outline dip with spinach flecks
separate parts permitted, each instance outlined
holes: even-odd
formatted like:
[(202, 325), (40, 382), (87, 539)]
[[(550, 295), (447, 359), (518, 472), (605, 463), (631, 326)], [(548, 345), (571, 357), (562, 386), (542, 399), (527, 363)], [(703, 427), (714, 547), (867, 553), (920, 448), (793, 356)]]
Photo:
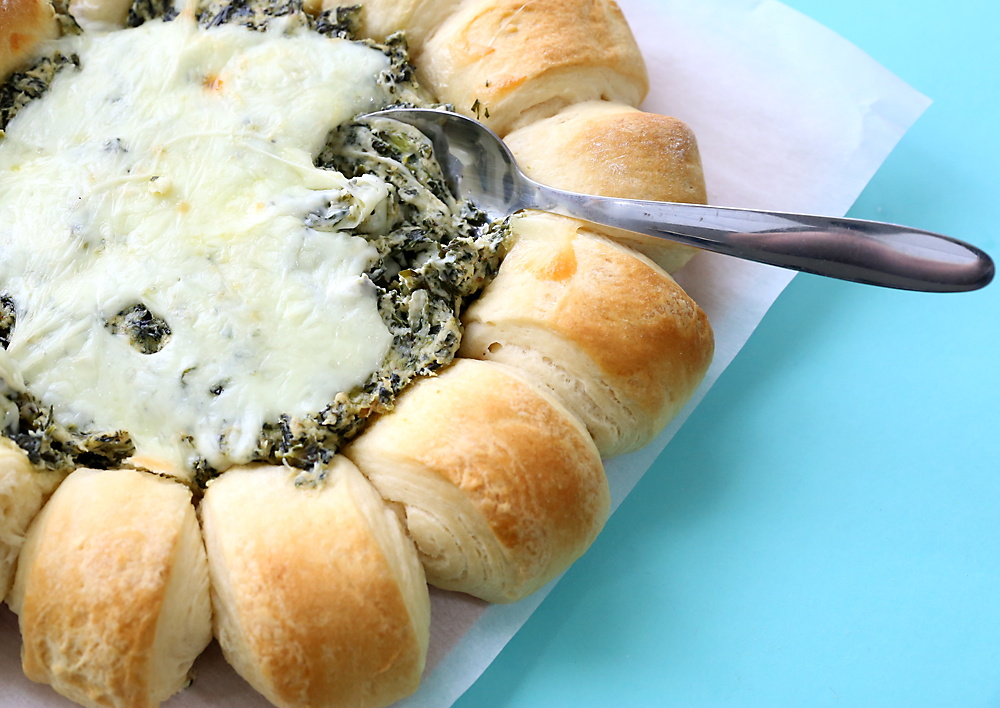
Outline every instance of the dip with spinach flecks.
[(67, 34), (29, 69), (13, 76), (0, 88), (0, 205), (0, 389), (4, 434), (20, 445), (35, 464), (48, 469), (118, 466), (127, 458), (155, 460), (202, 483), (230, 465), (254, 461), (284, 462), (306, 470), (329, 460), (343, 442), (359, 433), (369, 415), (391, 409), (395, 396), (416, 376), (431, 374), (451, 362), (460, 340), (459, 312), (497, 271), (508, 229), (449, 193), (427, 139), (413, 128), (385, 119), (356, 117), (392, 105), (432, 105), (431, 99), (414, 83), (402, 39), (352, 41), (356, 7), (308, 16), (297, 2), (205, 2), (193, 17), (160, 0), (137, 0), (129, 15), (129, 29), (100, 35)]

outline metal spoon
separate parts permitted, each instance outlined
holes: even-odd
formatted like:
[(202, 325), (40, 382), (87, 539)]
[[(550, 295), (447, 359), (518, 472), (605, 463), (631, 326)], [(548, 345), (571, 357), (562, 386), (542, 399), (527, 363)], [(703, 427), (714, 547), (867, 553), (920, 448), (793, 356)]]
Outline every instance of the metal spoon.
[(758, 262), (839, 279), (892, 288), (933, 292), (955, 292), (976, 290), (989, 284), (996, 270), (990, 257), (978, 248), (943, 235), (880, 222), (732, 208), (590, 196), (547, 187), (523, 175), (509, 150), (496, 134), (475, 120), (450, 112), (428, 109), (389, 109), (368, 116), (389, 118), (414, 126), (430, 138), (449, 185), (456, 196), (468, 198), (492, 218), (504, 217), (526, 208), (552, 212)]

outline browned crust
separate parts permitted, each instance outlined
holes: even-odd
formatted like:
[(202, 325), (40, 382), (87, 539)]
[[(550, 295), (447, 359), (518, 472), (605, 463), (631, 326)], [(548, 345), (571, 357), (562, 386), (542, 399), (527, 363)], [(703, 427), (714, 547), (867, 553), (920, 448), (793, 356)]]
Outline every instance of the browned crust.
[(31, 59), (38, 44), (57, 35), (58, 27), (52, 5), (46, 0), (0, 0), (0, 81), (4, 80), (14, 71), (24, 66)]
[(478, 0), (463, 5), (430, 37), (416, 61), (421, 76), (443, 101), (452, 102), (460, 112), (475, 116), (474, 103), (479, 101), (478, 117), (502, 136), (514, 127), (554, 114), (566, 105), (585, 100), (606, 98), (638, 106), (649, 87), (644, 62), (622, 13), (612, 0)]
[(25, 675), (33, 681), (51, 684), (58, 692), (85, 705), (127, 706), (138, 708), (159, 704), (150, 692), (154, 679), (154, 643), (185, 512), (193, 515), (189, 491), (181, 485), (131, 470), (104, 471), (78, 470), (66, 479), (33, 525), (18, 573), (20, 625), (23, 639), (22, 660)]
[[(487, 524), (506, 558), (495, 566), (510, 565), (514, 578), (494, 578), (497, 586), (509, 581), (513, 586), (504, 590), (463, 586), (460, 579), (446, 586), (495, 601), (510, 601), (533, 591), (570, 565), (591, 544), (608, 516), (609, 494), (600, 456), (582, 425), (558, 403), (506, 369), (486, 362), (458, 360), (437, 378), (422, 380), (400, 397), (395, 410), (379, 420), (346, 451), (367, 474), (366, 461), (381, 460), (386, 464), (418, 465), (457, 489)], [(480, 539), (484, 545), (466, 553), (490, 547), (491, 541)], [(407, 505), (407, 498), (392, 498)]]
[[(412, 692), (418, 685), (426, 651), (426, 639), (421, 641), (396, 577), (363, 512), (358, 507), (340, 472), (333, 473), (325, 489), (297, 489), (292, 480), (294, 474), (283, 468), (261, 466), (232, 469), (209, 487), (202, 507), (212, 578), (217, 635), (229, 660), (254, 687), (278, 706), (383, 706)], [(368, 484), (344, 457), (334, 464), (357, 476), (359, 484)], [(426, 588), (421, 577), (422, 602), (427, 603)]]
[(591, 511), (600, 495), (604, 471), (588, 440), (571, 420), (519, 381), (481, 363), (458, 362), (448, 376), (426, 381), (424, 389), (414, 392), (396, 418), (405, 428), (397, 431), (397, 448), (433, 470), (464, 492), (482, 515), (489, 519), (491, 528), (503, 545), (533, 559), (551, 555), (553, 549), (577, 545), (579, 536), (588, 537), (593, 526)]
[[(647, 426), (654, 435), (676, 414), (702, 380), (714, 353), (714, 336), (705, 314), (668, 274), (643, 257), (581, 228), (581, 222), (535, 212), (515, 222), (514, 232), (521, 236), (502, 264), (499, 275), (463, 316), (468, 331), (460, 355), (492, 359), (491, 340), (503, 344), (511, 331), (524, 338), (518, 343), (565, 367), (571, 377), (612, 390), (614, 400), (629, 410), (641, 442), (648, 442)], [(577, 402), (561, 397), (569, 409), (586, 419)], [(626, 451), (598, 444), (605, 456)]]

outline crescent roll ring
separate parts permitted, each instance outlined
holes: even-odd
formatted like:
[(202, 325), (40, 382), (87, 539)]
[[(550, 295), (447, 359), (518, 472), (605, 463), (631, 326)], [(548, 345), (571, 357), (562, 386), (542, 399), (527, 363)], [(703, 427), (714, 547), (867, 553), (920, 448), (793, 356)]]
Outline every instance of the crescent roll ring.
[(515, 245), (505, 259), (496, 278), (462, 317), (466, 328), (459, 356), (499, 362), (517, 368), (525, 377), (546, 387), (585, 423), (603, 457), (608, 458), (638, 449), (652, 440), (682, 408), (703, 379), (714, 354), (714, 336), (705, 314), (670, 276), (649, 259), (589, 230), (584, 222), (539, 212), (530, 212), (514, 222)]

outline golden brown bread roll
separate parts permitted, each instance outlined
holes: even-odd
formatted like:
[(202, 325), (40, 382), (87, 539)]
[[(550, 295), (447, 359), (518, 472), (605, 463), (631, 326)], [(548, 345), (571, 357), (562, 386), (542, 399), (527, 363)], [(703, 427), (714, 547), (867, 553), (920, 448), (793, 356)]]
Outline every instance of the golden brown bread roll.
[(458, 111), (480, 119), (501, 136), (513, 129), (553, 115), (566, 106), (582, 101), (602, 99), (638, 106), (647, 92), (648, 82), (643, 59), (623, 15), (613, 0), (468, 0), (430, 36), (415, 60), (420, 78), (444, 102), (453, 103)]
[(0, 601), (3, 601), (13, 582), (17, 558), (30, 523), (41, 508), (44, 501), (65, 475), (47, 471), (36, 471), (23, 451), (9, 439), (0, 437)]
[[(602, 101), (589, 101), (568, 107), (556, 115), (521, 128), (507, 135), (504, 140), (528, 176), (544, 184), (575, 192), (621, 198), (705, 204), (706, 198), (705, 181), (695, 136), (685, 124), (674, 118), (642, 112), (630, 106)], [(646, 255), (668, 272), (677, 271), (698, 251), (694, 248), (595, 224), (586, 227), (606, 234)]]
[(0, 81), (4, 81), (11, 73), (24, 67), (31, 59), (38, 44), (44, 40), (54, 38), (58, 33), (58, 26), (53, 8), (48, 0), (1, 0), (0, 5)]
[(23, 644), (22, 661), (25, 675), (33, 681), (50, 684), (57, 692), (85, 706), (133, 708), (154, 707), (187, 685), (191, 665), (211, 639), (211, 612), (205, 551), (189, 488), (175, 482), (134, 470), (100, 471), (81, 469), (68, 476), (30, 527), (8, 603), (19, 616)]
[(398, 519), (348, 459), (337, 456), (327, 471), (325, 483), (313, 488), (295, 486), (296, 472), (282, 467), (258, 465), (231, 469), (210, 484), (201, 507), (211, 570), (215, 632), (229, 663), (257, 690), (278, 707), (348, 706), (362, 708), (386, 705), (416, 690), (424, 664), (429, 640), (430, 607), (426, 583), (412, 542), (405, 535)]
[(132, 0), (69, 0), (69, 12), (80, 25), (88, 30), (109, 30), (119, 27), (124, 27), (132, 4)]
[(599, 455), (584, 427), (551, 396), (526, 382), (510, 369), (487, 362), (457, 360), (437, 378), (421, 380), (398, 399), (395, 410), (381, 418), (344, 450), (387, 499), (404, 505), (407, 528), (417, 544), (430, 583), (442, 588), (464, 592), (493, 602), (511, 602), (530, 594), (562, 572), (587, 549), (605, 523), (609, 512), (609, 491)]
[(605, 458), (641, 448), (656, 436), (687, 402), (708, 369), (714, 350), (714, 338), (705, 314), (668, 275), (645, 257), (583, 228), (583, 222), (539, 212), (531, 212), (515, 221), (513, 228), (518, 240), (502, 264), (498, 275), (462, 318), (466, 328), (459, 356), (490, 360), (517, 367), (528, 379), (548, 386), (562, 403), (583, 420)]

